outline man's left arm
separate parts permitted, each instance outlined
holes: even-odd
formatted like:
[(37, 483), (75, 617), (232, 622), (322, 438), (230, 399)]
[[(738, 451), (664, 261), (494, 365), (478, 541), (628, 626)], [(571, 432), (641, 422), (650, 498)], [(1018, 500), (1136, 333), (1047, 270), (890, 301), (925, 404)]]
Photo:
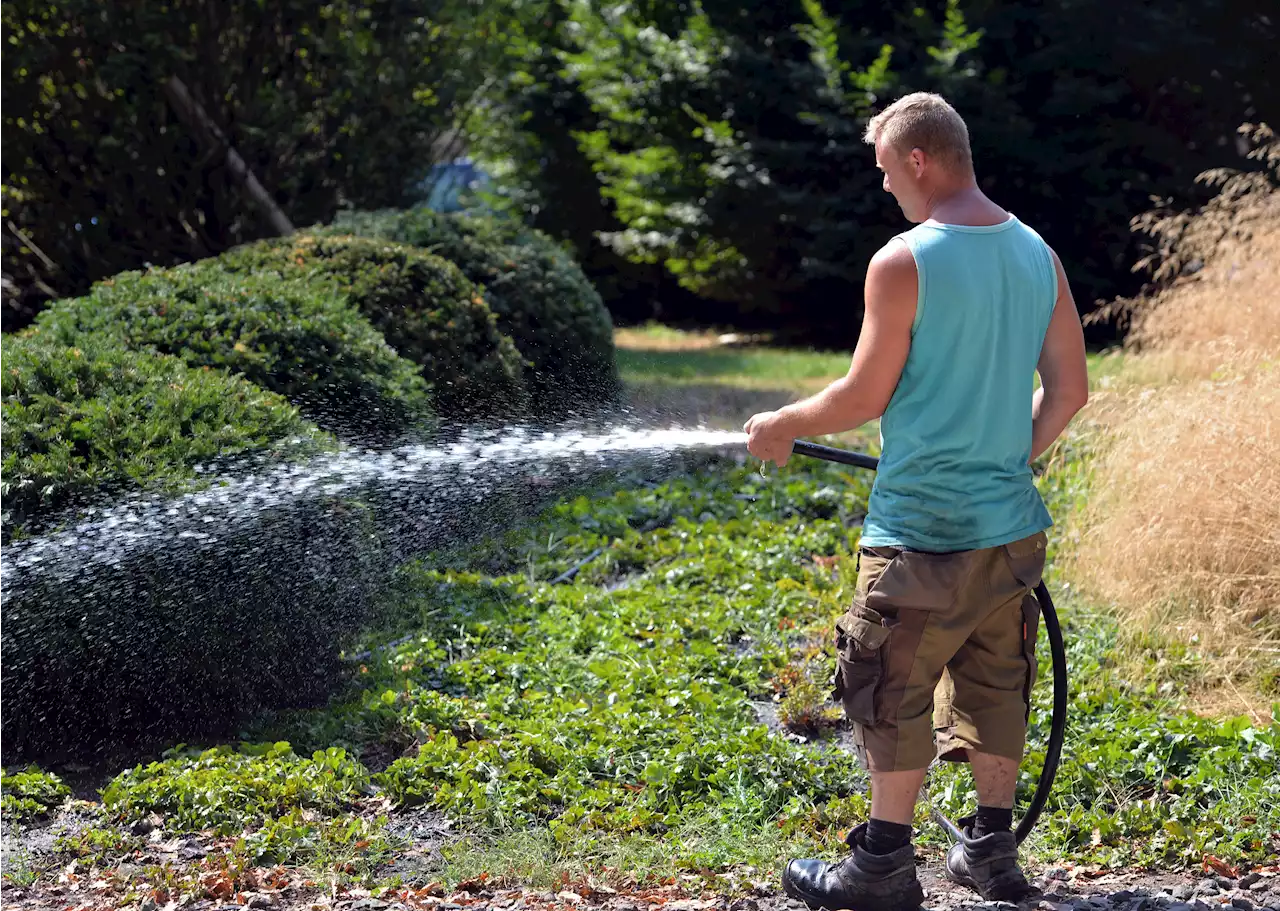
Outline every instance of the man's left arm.
[(905, 244), (895, 240), (878, 251), (869, 264), (864, 289), (864, 320), (848, 373), (812, 396), (774, 411), (754, 415), (745, 425), (750, 453), (763, 460), (786, 465), (796, 438), (847, 432), (883, 415), (894, 392), (907, 357), (917, 304), (918, 282), (915, 261)]

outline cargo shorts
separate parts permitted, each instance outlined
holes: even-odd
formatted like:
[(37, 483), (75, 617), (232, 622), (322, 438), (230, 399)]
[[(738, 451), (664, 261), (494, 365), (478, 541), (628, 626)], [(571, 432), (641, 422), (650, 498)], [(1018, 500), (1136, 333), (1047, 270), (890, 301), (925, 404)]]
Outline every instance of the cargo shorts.
[(832, 694), (852, 724), (859, 761), (869, 772), (925, 769), (935, 757), (966, 763), (969, 749), (1021, 761), (1037, 668), (1035, 647), (1039, 624), (1039, 603), (1032, 592), (1043, 576), (1047, 535), (1041, 532), (998, 547), (948, 553), (930, 553), (894, 548), (859, 548), (858, 579), (852, 604), (836, 622), (837, 663)]

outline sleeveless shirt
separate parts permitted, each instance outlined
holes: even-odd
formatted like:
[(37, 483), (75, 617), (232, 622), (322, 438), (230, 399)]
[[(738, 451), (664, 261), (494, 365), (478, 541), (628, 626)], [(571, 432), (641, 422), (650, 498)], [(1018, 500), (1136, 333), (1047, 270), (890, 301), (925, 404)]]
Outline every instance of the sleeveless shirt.
[(925, 222), (898, 236), (912, 252), (918, 273), (918, 296), (909, 352), (899, 381), (880, 423), (881, 455), (860, 540), (867, 546), (891, 546), (930, 552), (951, 552), (997, 546), (1044, 530), (1053, 524), (1028, 466), (1032, 435), (1032, 401), (1037, 363), (1057, 297), (1057, 277), (1049, 248), (1036, 232), (1014, 217), (994, 226), (966, 226)]

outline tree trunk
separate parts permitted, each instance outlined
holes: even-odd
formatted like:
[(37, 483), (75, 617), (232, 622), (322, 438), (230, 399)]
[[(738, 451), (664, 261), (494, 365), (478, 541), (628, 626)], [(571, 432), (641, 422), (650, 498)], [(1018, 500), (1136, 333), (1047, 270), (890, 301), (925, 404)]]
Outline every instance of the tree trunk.
[(274, 230), (281, 235), (291, 234), (294, 230), (292, 223), (261, 184), (243, 159), (230, 143), (225, 135), (209, 116), (197, 100), (193, 98), (184, 83), (177, 76), (171, 76), (164, 84), (165, 93), (180, 119), (194, 132), (203, 137), (206, 144), (225, 151), (226, 163), (234, 178), (255, 204), (261, 207)]

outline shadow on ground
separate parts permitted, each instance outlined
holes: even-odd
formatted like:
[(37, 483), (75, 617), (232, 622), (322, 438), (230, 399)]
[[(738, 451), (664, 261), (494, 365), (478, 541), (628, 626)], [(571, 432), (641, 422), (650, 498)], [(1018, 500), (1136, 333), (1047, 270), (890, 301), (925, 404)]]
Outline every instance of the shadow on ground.
[(639, 381), (627, 383), (628, 404), (637, 418), (658, 423), (704, 424), (713, 428), (738, 431), (752, 415), (762, 411), (774, 410), (803, 397), (792, 390), (777, 388), (755, 388), (713, 383), (670, 383), (658, 381)]

